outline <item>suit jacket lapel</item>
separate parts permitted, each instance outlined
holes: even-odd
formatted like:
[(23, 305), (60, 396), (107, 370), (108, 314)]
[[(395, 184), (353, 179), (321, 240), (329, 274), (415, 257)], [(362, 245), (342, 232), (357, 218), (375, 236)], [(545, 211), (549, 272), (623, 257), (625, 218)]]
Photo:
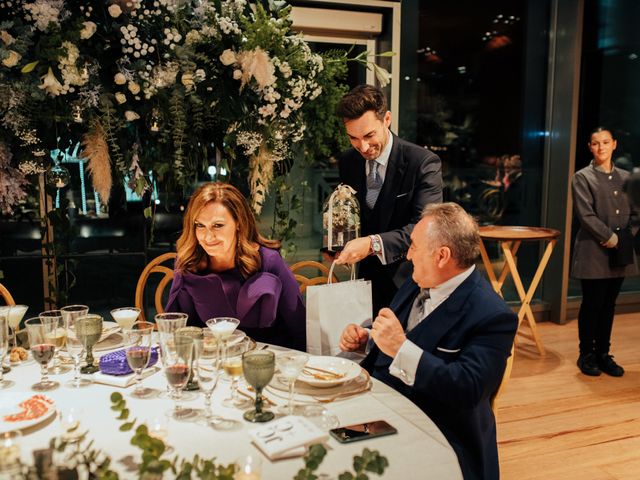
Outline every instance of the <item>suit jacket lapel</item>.
[(398, 137), (393, 134), (393, 143), (385, 174), (385, 180), (383, 186), (376, 204), (376, 209), (378, 212), (378, 224), (380, 231), (385, 231), (390, 222), (394, 209), (395, 198), (398, 193), (401, 186), (397, 180), (403, 178), (404, 172), (406, 167), (402, 157), (402, 149)]
[(467, 307), (466, 300), (469, 295), (476, 286), (480, 279), (480, 275), (476, 269), (472, 273), (457, 289), (424, 320), (408, 333), (407, 338), (412, 341), (418, 338), (420, 339), (419, 344), (422, 349), (428, 352), (434, 351), (442, 338), (449, 331), (462, 319)]

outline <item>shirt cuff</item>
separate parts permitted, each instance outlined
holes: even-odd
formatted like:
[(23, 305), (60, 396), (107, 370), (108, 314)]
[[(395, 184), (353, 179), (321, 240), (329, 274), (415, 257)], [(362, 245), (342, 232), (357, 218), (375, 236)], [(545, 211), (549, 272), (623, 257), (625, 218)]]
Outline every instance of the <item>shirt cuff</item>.
[(389, 368), (389, 373), (393, 376), (399, 379), (408, 386), (413, 386), (415, 382), (415, 379), (418, 366), (423, 350), (412, 342), (408, 340), (405, 340), (395, 357)]

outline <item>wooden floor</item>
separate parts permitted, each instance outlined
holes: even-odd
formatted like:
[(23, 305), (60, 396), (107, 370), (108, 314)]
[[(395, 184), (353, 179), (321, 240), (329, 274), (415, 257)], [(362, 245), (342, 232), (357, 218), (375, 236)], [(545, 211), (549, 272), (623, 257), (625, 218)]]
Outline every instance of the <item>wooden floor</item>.
[(603, 374), (599, 377), (586, 377), (575, 367), (578, 354), (577, 320), (562, 326), (548, 322), (538, 324), (547, 353), (545, 357), (540, 357), (531, 341), (518, 336), (512, 376), (499, 400), (498, 421), (498, 439), (502, 480), (546, 479), (596, 480), (623, 479), (640, 479), (640, 314), (617, 315), (614, 324), (611, 352), (627, 372), (622, 378), (614, 378)]

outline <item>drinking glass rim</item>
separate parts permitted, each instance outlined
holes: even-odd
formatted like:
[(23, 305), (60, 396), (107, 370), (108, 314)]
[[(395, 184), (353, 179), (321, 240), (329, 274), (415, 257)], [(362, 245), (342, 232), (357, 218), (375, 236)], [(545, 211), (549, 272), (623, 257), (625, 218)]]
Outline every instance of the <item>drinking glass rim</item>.
[[(123, 333), (124, 332), (132, 331), (139, 332), (145, 332), (149, 331), (153, 332), (154, 328), (155, 328), (153, 323), (146, 321), (137, 321), (132, 324), (130, 328), (122, 328)], [(135, 328), (137, 329), (131, 328), (136, 325), (146, 325), (141, 328)]]
[(38, 314), (38, 317), (43, 318), (55, 318), (62, 317), (62, 310), (60, 309), (52, 309), (54, 310), (49, 310), (43, 311)]
[(69, 305), (61, 308), (60, 311), (67, 312), (72, 312), (81, 311), (85, 309), (88, 311), (89, 309), (90, 308), (86, 305), (76, 304), (72, 304), (74, 305)]
[(111, 310), (110, 311), (111, 314), (115, 313), (113, 312), (124, 311), (135, 311), (139, 314), (141, 311), (141, 309), (137, 307), (119, 307)]

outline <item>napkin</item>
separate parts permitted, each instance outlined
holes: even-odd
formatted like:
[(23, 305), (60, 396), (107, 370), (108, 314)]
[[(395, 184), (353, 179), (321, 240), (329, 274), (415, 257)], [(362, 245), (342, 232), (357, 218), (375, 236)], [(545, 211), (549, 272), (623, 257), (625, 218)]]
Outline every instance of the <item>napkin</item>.
[(249, 434), (254, 444), (268, 457), (273, 460), (278, 459), (304, 455), (306, 452), (306, 447), (312, 443), (323, 442), (327, 440), (328, 436), (326, 432), (322, 430), (309, 420), (303, 417), (295, 416), (286, 416), (271, 422), (266, 425), (250, 430)]
[[(106, 373), (98, 372), (92, 376), (94, 382), (102, 384), (125, 388), (135, 383), (135, 374), (121, 375), (117, 376), (105, 374)], [(155, 373), (161, 369), (155, 365), (154, 367), (145, 369), (142, 373), (142, 378), (145, 378)]]

